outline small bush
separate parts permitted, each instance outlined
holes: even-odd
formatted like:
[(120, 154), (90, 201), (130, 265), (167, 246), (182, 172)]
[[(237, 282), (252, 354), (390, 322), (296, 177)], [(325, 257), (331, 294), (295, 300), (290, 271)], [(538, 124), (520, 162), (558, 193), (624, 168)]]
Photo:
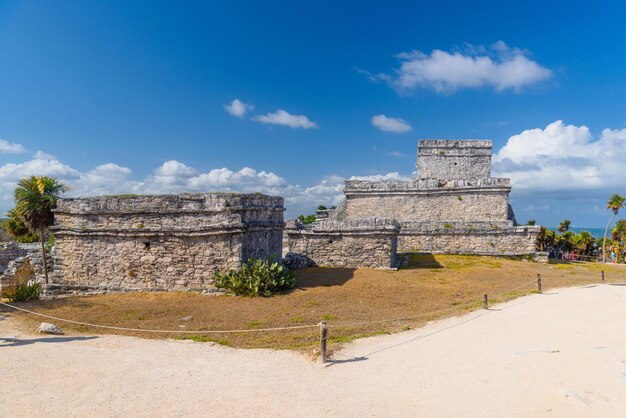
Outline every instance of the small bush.
[(37, 282), (32, 284), (19, 284), (14, 292), (10, 294), (6, 293), (3, 293), (3, 297), (5, 297), (11, 302), (26, 302), (34, 300), (38, 300), (40, 297), (40, 286)]
[(226, 289), (237, 295), (252, 296), (260, 295), (266, 297), (284, 289), (289, 289), (295, 286), (295, 274), (272, 260), (256, 259), (249, 259), (247, 263), (243, 265), (241, 269), (237, 271), (231, 271), (227, 273), (216, 273), (213, 275), (214, 285), (218, 288)]
[(316, 215), (312, 214), (313, 215), (301, 215), (297, 218), (302, 224), (307, 225), (312, 223), (316, 221)]

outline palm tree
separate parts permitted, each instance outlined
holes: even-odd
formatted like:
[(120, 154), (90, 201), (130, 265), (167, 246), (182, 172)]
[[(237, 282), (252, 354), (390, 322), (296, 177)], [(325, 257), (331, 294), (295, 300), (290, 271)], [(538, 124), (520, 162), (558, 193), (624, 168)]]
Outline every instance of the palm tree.
[(595, 243), (595, 238), (587, 231), (582, 231), (574, 237), (574, 242), (576, 247), (582, 251), (583, 255), (588, 255), (591, 251), (594, 241)]
[(558, 228), (558, 232), (563, 233), (569, 231), (570, 225), (571, 225), (571, 221), (568, 219), (564, 219), (560, 224)]
[(602, 262), (605, 263), (606, 261), (606, 255), (605, 251), (606, 243), (606, 239), (609, 227), (613, 219), (624, 206), (625, 198), (624, 196), (617, 194), (613, 194), (607, 203), (607, 209), (610, 209), (613, 213), (608, 222), (605, 231), (603, 240), (602, 253)]
[(538, 233), (536, 246), (538, 251), (545, 251), (545, 250), (547, 246), (547, 229), (545, 226), (541, 226)]
[(36, 234), (32, 234), (28, 227), (24, 223), (21, 218), (17, 215), (14, 208), (7, 213), (7, 220), (2, 223), (2, 226), (15, 241), (22, 243), (27, 243), (38, 242), (39, 238)]
[(623, 242), (626, 238), (626, 220), (621, 219), (616, 222), (614, 226), (611, 230), (611, 235), (612, 239), (618, 241)]
[(52, 225), (54, 220), (54, 216), (52, 211), (55, 207), (60, 194), (68, 189), (58, 179), (42, 176), (32, 176), (29, 178), (24, 178), (19, 181), (14, 193), (15, 199), (15, 206), (14, 210), (17, 216), (22, 219), (31, 232), (38, 235), (41, 243), (42, 257), (44, 269), (45, 283), (48, 284), (48, 277), (47, 264), (45, 250), (45, 231)]

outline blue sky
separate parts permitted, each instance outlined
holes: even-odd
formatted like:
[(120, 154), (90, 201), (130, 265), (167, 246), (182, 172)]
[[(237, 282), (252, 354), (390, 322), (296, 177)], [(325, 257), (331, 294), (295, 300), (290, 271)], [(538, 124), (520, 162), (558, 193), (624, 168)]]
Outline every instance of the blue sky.
[[(230, 190), (247, 191), (257, 190), (286, 196), (289, 217), (312, 210), (318, 203), (331, 204), (340, 200), (342, 180), (355, 176), (408, 177), (413, 173), (418, 138), (485, 138), (494, 140), (494, 174), (513, 178), (512, 202), (520, 222), (532, 217), (549, 226), (566, 217), (575, 225), (601, 226), (610, 215), (603, 205), (611, 192), (625, 193), (623, 154), (626, 149), (626, 29), (626, 6), (620, 2), (594, 2), (592, 7), (566, 2), (528, 2), (515, 6), (494, 2), (341, 2), (318, 2), (0, 1), (0, 154), (0, 210), (11, 208), (11, 190), (19, 176), (39, 173), (59, 176), (74, 186), (73, 194)], [(241, 105), (226, 108), (237, 98)]]

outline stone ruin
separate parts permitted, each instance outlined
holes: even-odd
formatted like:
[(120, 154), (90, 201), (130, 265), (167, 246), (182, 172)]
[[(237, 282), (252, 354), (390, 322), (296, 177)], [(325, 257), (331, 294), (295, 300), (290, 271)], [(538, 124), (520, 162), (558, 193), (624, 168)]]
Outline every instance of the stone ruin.
[(26, 284), (30, 282), (44, 282), (44, 276), (40, 245), (39, 243), (35, 243), (21, 244), (13, 242), (0, 243), (0, 296), (3, 292), (12, 293), (18, 284)]
[[(519, 256), (534, 255), (539, 226), (517, 226), (509, 201), (510, 179), (491, 177), (491, 140), (423, 140), (419, 142), (417, 162), (418, 176), (412, 180), (346, 181), (343, 202), (334, 210), (318, 211), (316, 223), (306, 226), (296, 221), (283, 222), (284, 198), (258, 194), (210, 193), (149, 196), (131, 195), (60, 199), (55, 212), (55, 245), (50, 255), (50, 282), (44, 289), (44, 296), (78, 293), (84, 294), (117, 291), (192, 290), (215, 293), (212, 278), (213, 272), (237, 269), (250, 258), (280, 258), (285, 247), (284, 264), (293, 269), (314, 266), (353, 268), (396, 268), (399, 263), (398, 253), (419, 252)], [(31, 280), (44, 283), (39, 249), (8, 243), (0, 248), (0, 291), (10, 290), (16, 283)]]
[(211, 292), (216, 290), (211, 277), (214, 272), (238, 269), (249, 258), (279, 258), (282, 252), (283, 212), (283, 198), (256, 194), (206, 193), (151, 196), (144, 195), (62, 199), (55, 210), (55, 224), (52, 228), (55, 238), (54, 269), (47, 293), (167, 290), (191, 290)]
[[(388, 257), (372, 256), (393, 249), (400, 253), (419, 252), (511, 256), (534, 255), (539, 226), (518, 226), (509, 201), (510, 179), (491, 177), (492, 142), (488, 140), (420, 140), (418, 146), (417, 167), (419, 176), (410, 180), (386, 180), (374, 181), (352, 180), (346, 181), (344, 190), (345, 198), (336, 209), (319, 213), (318, 221), (307, 227), (295, 221), (287, 225), (288, 249), (309, 260), (308, 265), (339, 267), (369, 266), (390, 268), (396, 266), (398, 259), (395, 254)], [(391, 227), (383, 234), (380, 225), (391, 225), (397, 223), (397, 238), (390, 233)], [(346, 252), (344, 240), (354, 241), (358, 233), (360, 238), (350, 252)], [(294, 254), (287, 259), (299, 259)], [(348, 261), (344, 255), (352, 257)]]

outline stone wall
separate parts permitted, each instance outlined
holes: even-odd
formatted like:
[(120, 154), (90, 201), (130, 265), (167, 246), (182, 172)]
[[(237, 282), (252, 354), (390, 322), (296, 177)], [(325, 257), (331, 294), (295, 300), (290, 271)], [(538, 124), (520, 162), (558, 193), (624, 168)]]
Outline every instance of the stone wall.
[(291, 220), (286, 229), (290, 254), (294, 254), (309, 260), (309, 266), (356, 268), (391, 268), (396, 267), (397, 238), (400, 226), (394, 221), (382, 219), (371, 219), (367, 220), (357, 220), (349, 222), (317, 222), (307, 227)]
[(417, 165), (419, 178), (442, 179), (462, 179), (485, 178), (491, 177), (491, 166), (492, 144), (490, 140), (420, 140), (418, 146), (418, 152)]
[(398, 251), (402, 253), (411, 252), (443, 253), (516, 256), (536, 253), (536, 238), (540, 227), (536, 226), (478, 225), (460, 225), (449, 224), (441, 227), (412, 227), (408, 226), (403, 228), (398, 238)]
[(401, 221), (436, 222), (442, 221), (461, 222), (479, 221), (490, 222), (508, 221), (509, 217), (509, 204), (508, 195), (511, 189), (509, 179), (490, 178), (469, 180), (459, 179), (439, 180), (427, 179), (418, 179), (406, 181), (347, 181), (344, 192), (346, 196), (345, 203), (341, 204), (330, 216), (330, 219), (351, 219), (373, 217), (395, 218)]
[(346, 181), (344, 190), (345, 198), (328, 216), (327, 220), (347, 222), (355, 219), (375, 217), (396, 219), (401, 228), (398, 240), (398, 251), (403, 252), (424, 252), (505, 255), (518, 255), (534, 253), (538, 228), (516, 228), (515, 216), (509, 201), (511, 186), (509, 178), (491, 178), (491, 140), (420, 140), (418, 150), (418, 177), (410, 180), (392, 180), (374, 181), (354, 180)]
[(28, 250), (22, 246), (14, 242), (9, 242), (4, 244), (0, 244), (0, 273), (3, 273), (7, 268), (10, 262), (16, 258), (25, 256), (28, 252)]
[[(12, 293), (18, 284), (25, 284), (30, 281), (37, 282), (41, 284), (45, 284), (45, 278), (41, 256), (41, 248), (39, 243), (25, 244), (12, 242), (0, 245), (0, 294), (5, 293)], [(51, 254), (48, 254), (47, 258), (49, 270), (53, 269), (53, 260)]]
[(56, 237), (54, 273), (51, 277), (51, 292), (55, 286), (67, 291), (78, 289), (82, 291), (175, 290), (214, 290), (211, 278), (214, 272), (238, 269), (247, 258), (280, 258), (282, 252), (283, 210), (283, 198), (255, 194), (208, 193), (152, 196), (117, 196), (60, 200), (55, 213), (55, 225), (52, 229)]

